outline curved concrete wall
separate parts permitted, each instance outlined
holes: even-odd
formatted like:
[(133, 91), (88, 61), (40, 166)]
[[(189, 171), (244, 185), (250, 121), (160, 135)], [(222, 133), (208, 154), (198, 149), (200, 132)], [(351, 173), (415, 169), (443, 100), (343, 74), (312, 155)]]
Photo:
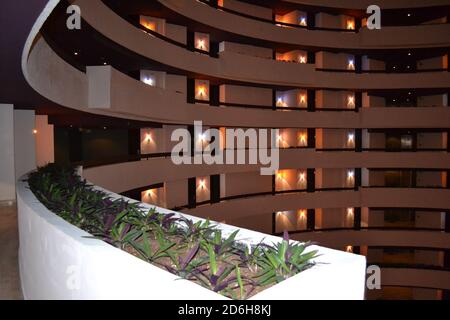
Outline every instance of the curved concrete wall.
[(310, 239), (324, 245), (329, 245), (335, 247), (340, 247), (344, 248), (349, 245), (356, 246), (383, 246), (406, 247), (414, 247), (448, 249), (450, 248), (450, 236), (444, 232), (430, 231), (420, 231), (382, 230), (338, 230), (334, 231), (319, 231), (293, 234), (291, 238), (301, 241), (306, 239)]
[[(190, 281), (180, 279), (176, 276), (162, 269), (141, 260), (100, 240), (88, 238), (90, 235), (65, 221), (48, 210), (36, 199), (25, 181), (19, 181), (17, 187), (20, 245), (19, 255), (22, 290), (25, 299), (147, 299), (162, 300), (173, 299), (190, 300), (194, 299), (211, 300), (224, 299), (224, 297)], [(253, 299), (363, 299), (365, 284), (365, 257), (315, 246), (310, 249), (317, 249), (321, 255), (316, 261), (324, 263), (319, 266), (305, 271), (255, 295)], [(257, 244), (264, 240), (268, 243), (279, 242), (279, 238), (247, 230), (241, 229), (237, 240), (246, 243)], [(221, 224), (217, 227), (222, 229), (225, 237), (238, 229), (234, 227)], [(160, 208), (155, 208), (163, 214), (171, 211)], [(147, 210), (153, 206), (142, 204)], [(195, 221), (201, 220), (193, 217), (185, 216)], [(109, 194), (114, 198), (119, 197), (114, 194)]]
[[(147, 160), (121, 163), (89, 168), (84, 170), (84, 176), (90, 181), (115, 192), (121, 192), (166, 181), (173, 181), (195, 177), (226, 173), (242, 173), (252, 171), (256, 172), (260, 170), (260, 165), (185, 165), (179, 166), (174, 164), (170, 157), (165, 158), (151, 158)], [(364, 152), (360, 153), (348, 152), (317, 152), (313, 150), (301, 149), (280, 149), (280, 169), (315, 168), (355, 168), (359, 167), (382, 168), (425, 168), (450, 169), (450, 156), (446, 153), (418, 152), (413, 153), (377, 152)]]
[(450, 24), (397, 27), (383, 27), (379, 30), (369, 30), (365, 28), (357, 33), (329, 31), (316, 30), (312, 31), (304, 29), (278, 27), (272, 24), (243, 17), (216, 9), (194, 0), (158, 0), (161, 4), (183, 16), (217, 29), (244, 36), (279, 43), (314, 47), (348, 49), (387, 49), (444, 47), (450, 45), (450, 41), (447, 35), (450, 31)]
[(403, 268), (382, 268), (381, 277), (381, 285), (398, 286), (402, 286), (424, 288), (450, 290), (450, 272), (446, 271)]
[[(316, 71), (314, 66), (306, 64), (295, 64), (249, 56), (228, 52), (221, 53), (219, 59), (189, 51), (143, 32), (118, 16), (101, 2), (81, 0), (74, 1), (83, 8), (83, 18), (98, 31), (114, 42), (132, 51), (145, 57), (173, 67), (197, 74), (207, 75), (212, 77), (265, 84), (285, 86), (314, 87), (349, 89), (423, 88), (447, 88), (450, 82), (450, 74), (446, 72), (433, 72), (410, 74), (362, 74), (340, 73)], [(290, 35), (290, 37), (303, 39), (303, 36)], [(196, 6), (209, 7), (194, 1)], [(314, 39), (321, 38), (314, 35)], [(379, 37), (384, 41), (386, 37)], [(413, 31), (407, 29), (408, 33)], [(439, 32), (440, 35), (446, 32)]]
[[(160, 121), (168, 123), (177, 123), (192, 124), (194, 120), (203, 120), (206, 125), (254, 127), (287, 127), (320, 128), (324, 127), (335, 128), (383, 128), (402, 127), (409, 128), (413, 127), (422, 128), (446, 127), (450, 118), (450, 109), (445, 107), (397, 108), (361, 108), (359, 113), (347, 112), (335, 112), (331, 118), (329, 112), (321, 112), (291, 111), (293, 112), (248, 109), (235, 107), (213, 108), (209, 106), (188, 104), (183, 95), (169, 90), (151, 87), (125, 75), (109, 66), (91, 68), (91, 74), (96, 70), (110, 69), (111, 73), (105, 71), (103, 77), (95, 79), (102, 84), (89, 88), (89, 75), (81, 72), (68, 64), (57, 55), (47, 44), (43, 38), (39, 38), (32, 48), (26, 66), (27, 78), (31, 86), (43, 96), (64, 106), (87, 112), (139, 120)], [(92, 105), (89, 100), (89, 95), (97, 94), (101, 87), (105, 88), (110, 87), (115, 89), (106, 94), (108, 99), (108, 105)], [(409, 116), (403, 117), (406, 110)]]
[(267, 212), (288, 211), (294, 208), (336, 208), (359, 207), (426, 208), (432, 208), (441, 209), (450, 207), (450, 189), (440, 189), (388, 188), (363, 188), (358, 191), (322, 191), (311, 193), (304, 192), (288, 194), (282, 194), (263, 196), (257, 196), (232, 200), (223, 201), (219, 203), (205, 205), (185, 211), (191, 214), (203, 217), (209, 217), (213, 219), (234, 219), (251, 216), (256, 216), (262, 212)]
[[(297, 4), (315, 6), (330, 8), (355, 9), (364, 10), (370, 5), (374, 4), (372, 0), (283, 0), (286, 2)], [(382, 9), (393, 9), (416, 8), (420, 8), (424, 7), (424, 1), (420, 0), (378, 0), (377, 3)], [(426, 0), (426, 7), (439, 6), (446, 5), (450, 5), (450, 1), (446, 0)]]

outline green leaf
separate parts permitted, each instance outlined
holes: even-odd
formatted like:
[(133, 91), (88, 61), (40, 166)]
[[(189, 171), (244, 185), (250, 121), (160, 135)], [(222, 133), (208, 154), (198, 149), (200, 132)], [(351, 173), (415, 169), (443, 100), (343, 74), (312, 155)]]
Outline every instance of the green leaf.
[(240, 296), (242, 300), (244, 297), (244, 285), (242, 280), (241, 273), (240, 269), (238, 265), (236, 265), (236, 276), (237, 280), (240, 290)]
[(214, 275), (216, 275), (218, 271), (218, 268), (216, 259), (216, 255), (212, 246), (213, 245), (208, 244), (207, 247), (209, 257), (211, 274)]

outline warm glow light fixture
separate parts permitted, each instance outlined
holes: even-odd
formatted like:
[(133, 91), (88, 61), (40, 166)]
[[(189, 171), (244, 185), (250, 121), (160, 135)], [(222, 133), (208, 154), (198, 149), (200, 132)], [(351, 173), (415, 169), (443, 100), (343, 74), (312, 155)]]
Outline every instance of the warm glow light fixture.
[(302, 55), (300, 55), (299, 58), (299, 62), (303, 64), (307, 63), (306, 62), (306, 56)]
[(301, 172), (299, 175), (299, 181), (301, 182), (305, 182), (306, 178), (306, 176), (304, 172)]
[(206, 49), (205, 42), (205, 40), (201, 39), (200, 38), (197, 42), (197, 49), (204, 50)]
[(347, 69), (350, 70), (354, 70), (355, 68), (354, 61), (355, 60), (351, 59), (349, 61), (348, 59), (348, 64)]
[(306, 96), (307, 95), (304, 94), (300, 95), (300, 103), (304, 104), (305, 102), (306, 104)]
[(201, 181), (200, 179), (199, 186), (201, 189), (205, 189), (206, 185), (206, 181), (203, 179)]
[(355, 97), (353, 95), (349, 95), (347, 98), (347, 106), (350, 107), (354, 107), (355, 105)]
[(305, 145), (307, 141), (307, 137), (305, 133), (301, 133), (299, 136), (300, 142), (302, 145)]
[(280, 97), (277, 99), (276, 105), (280, 107), (282, 107), (286, 106), (286, 104), (283, 99), (284, 98)]
[(350, 180), (354, 178), (354, 170), (348, 170), (347, 174), (347, 178)]
[(353, 216), (354, 214), (354, 208), (347, 208), (347, 215), (349, 216)]
[(300, 211), (299, 209), (299, 218), (302, 220), (306, 219), (306, 211), (305, 209), (301, 209)]
[(32, 133), (33, 131), (33, 134), (37, 134), (38, 133), (37, 129), (33, 129)]
[(277, 174), (277, 178), (279, 179), (283, 179), (284, 177), (284, 173), (280, 172), (278, 173)]
[(141, 22), (141, 25), (145, 27), (147, 29), (152, 31), (156, 31), (156, 24), (152, 22), (151, 22), (143, 21), (145, 22)]
[(354, 141), (354, 133), (348, 133), (347, 140), (348, 143), (353, 143)]
[(203, 142), (206, 140), (206, 137), (204, 133), (200, 134), (199, 135), (199, 139), (202, 143)]
[(353, 30), (355, 29), (355, 25), (353, 20), (347, 20), (347, 29), (349, 30)]
[(301, 17), (300, 20), (300, 25), (303, 26), (307, 26), (307, 21), (305, 17)]
[(147, 133), (145, 136), (145, 142), (146, 142), (148, 143), (153, 142), (153, 141), (151, 133)]
[(350, 245), (346, 247), (346, 252), (352, 253), (353, 251), (353, 246)]
[(197, 90), (197, 94), (200, 96), (205, 96), (206, 94), (206, 87), (204, 86), (198, 86)]

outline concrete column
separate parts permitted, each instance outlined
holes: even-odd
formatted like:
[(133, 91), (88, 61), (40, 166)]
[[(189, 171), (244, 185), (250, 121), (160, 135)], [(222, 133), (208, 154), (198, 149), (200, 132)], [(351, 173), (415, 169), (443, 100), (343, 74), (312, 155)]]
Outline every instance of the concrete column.
[(15, 200), (15, 189), (14, 146), (14, 107), (10, 104), (0, 104), (0, 150), (1, 148), (0, 157), (0, 202), (7, 201), (11, 201)]
[(34, 130), (35, 130), (35, 114), (34, 110), (14, 110), (14, 145), (15, 167), (15, 176), (17, 180), (23, 175), (36, 168), (36, 142)]

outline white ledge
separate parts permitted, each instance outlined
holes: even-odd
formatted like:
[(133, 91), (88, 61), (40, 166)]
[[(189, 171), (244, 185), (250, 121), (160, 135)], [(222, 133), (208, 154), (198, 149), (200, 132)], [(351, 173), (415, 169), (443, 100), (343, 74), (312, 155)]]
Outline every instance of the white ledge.
[[(214, 300), (227, 298), (193, 282), (180, 279), (176, 276), (102, 241), (88, 238), (90, 235), (51, 212), (39, 202), (22, 178), (17, 184), (18, 219), (20, 243), (19, 260), (22, 290), (25, 299), (152, 299)], [(313, 245), (310, 250), (317, 249), (321, 256), (315, 259), (319, 264), (255, 295), (252, 299), (272, 300), (279, 299), (364, 299), (366, 264), (366, 257)], [(244, 242), (256, 244), (262, 240), (267, 243), (280, 242), (280, 238), (240, 228), (237, 240)], [(239, 228), (232, 226), (216, 223), (226, 236)], [(156, 207), (157, 211), (164, 214), (174, 212), (163, 208)], [(195, 217), (175, 212), (195, 221), (204, 220)], [(122, 197), (96, 186), (114, 198)], [(155, 206), (142, 204), (147, 210)]]

